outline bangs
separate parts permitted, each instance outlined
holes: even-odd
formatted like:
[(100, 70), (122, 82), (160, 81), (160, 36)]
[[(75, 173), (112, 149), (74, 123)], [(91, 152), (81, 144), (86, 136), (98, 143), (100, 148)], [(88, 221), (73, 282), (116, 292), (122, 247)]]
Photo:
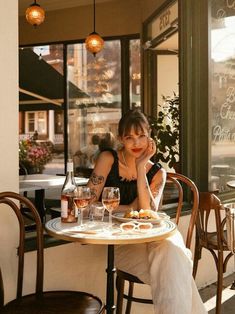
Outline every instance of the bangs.
[(147, 129), (148, 133), (150, 131), (150, 127), (148, 121), (146, 117), (143, 113), (136, 109), (135, 110), (131, 110), (126, 113), (121, 119), (119, 122), (118, 131), (119, 136), (126, 136), (130, 134), (132, 129), (133, 129), (136, 134), (145, 133)]
[(142, 121), (135, 119), (136, 120), (129, 121), (129, 123), (125, 128), (123, 133), (122, 136), (128, 136), (131, 132), (132, 129), (134, 129), (134, 132), (137, 134), (144, 133), (146, 130), (146, 128), (149, 132), (149, 126), (145, 123)]

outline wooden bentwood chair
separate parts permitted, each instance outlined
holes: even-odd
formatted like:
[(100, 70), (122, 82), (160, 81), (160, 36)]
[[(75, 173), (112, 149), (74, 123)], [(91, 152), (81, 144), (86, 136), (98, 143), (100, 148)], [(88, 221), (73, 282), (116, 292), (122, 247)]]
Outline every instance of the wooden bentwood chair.
[[(196, 225), (196, 240), (193, 271), (194, 278), (196, 275), (198, 264), (199, 259), (201, 259), (201, 255), (202, 247), (210, 251), (214, 259), (216, 265), (217, 271), (217, 286), (216, 309), (216, 314), (221, 314), (221, 304), (223, 285), (223, 275), (226, 271), (227, 264), (230, 258), (233, 254), (228, 247), (227, 242), (227, 238), (226, 231), (224, 228), (226, 220), (222, 219), (222, 215), (225, 216), (225, 211), (224, 207), (221, 203), (219, 198), (215, 194), (208, 192), (200, 192), (199, 213)], [(211, 217), (215, 220), (216, 229), (215, 232), (209, 232), (209, 222)], [(231, 252), (224, 257), (224, 251)], [(235, 287), (231, 288), (235, 290)]]
[[(191, 191), (191, 202), (188, 209), (191, 209), (191, 215), (187, 231), (186, 243), (186, 247), (190, 248), (192, 240), (192, 236), (197, 217), (199, 200), (199, 195), (198, 190), (194, 182), (185, 176), (180, 174), (174, 173), (167, 173), (167, 184), (171, 183), (172, 185), (176, 187), (177, 193), (177, 205), (175, 222), (178, 224), (180, 220), (183, 204), (184, 206), (184, 196)], [(139, 298), (133, 296), (134, 284), (144, 284), (139, 278), (123, 271), (121, 269), (117, 269), (116, 287), (117, 289), (117, 314), (122, 314), (123, 303), (123, 299), (127, 300), (126, 310), (125, 313), (130, 314), (132, 301), (133, 302), (152, 304), (153, 303), (151, 299), (147, 299)], [(128, 294), (125, 294), (124, 291), (125, 282), (126, 280), (129, 284)]]
[[(40, 217), (34, 205), (26, 198), (14, 192), (2, 192), (0, 195), (0, 203), (2, 207), (4, 204), (14, 211), (17, 217), (19, 224), (19, 246), (17, 251), (18, 255), (18, 267), (17, 290), (17, 295), (15, 299), (4, 305), (4, 298), (3, 281), (0, 268), (0, 313), (5, 314), (32, 314), (30, 313), (39, 314), (94, 314), (103, 313), (104, 308), (100, 299), (97, 297), (87, 293), (78, 291), (43, 291), (43, 276), (44, 264), (43, 241), (43, 229)], [(37, 247), (36, 251), (37, 255), (36, 276), (36, 286), (35, 293), (26, 296), (22, 296), (24, 268), (24, 252), (25, 236), (24, 219), (21, 212), (20, 207), (23, 204), (29, 209), (35, 221), (36, 227), (36, 239)], [(9, 233), (11, 229), (9, 226)]]

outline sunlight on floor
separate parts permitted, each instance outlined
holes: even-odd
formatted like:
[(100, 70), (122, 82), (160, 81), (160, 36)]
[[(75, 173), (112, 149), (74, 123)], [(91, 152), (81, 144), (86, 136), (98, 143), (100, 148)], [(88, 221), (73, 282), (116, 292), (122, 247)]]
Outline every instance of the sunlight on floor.
[[(231, 290), (230, 287), (228, 287), (224, 289), (222, 295), (222, 304), (229, 300), (230, 299), (234, 297), (235, 297), (235, 290)], [(208, 312), (215, 308), (216, 304), (216, 295), (206, 301), (204, 304)]]

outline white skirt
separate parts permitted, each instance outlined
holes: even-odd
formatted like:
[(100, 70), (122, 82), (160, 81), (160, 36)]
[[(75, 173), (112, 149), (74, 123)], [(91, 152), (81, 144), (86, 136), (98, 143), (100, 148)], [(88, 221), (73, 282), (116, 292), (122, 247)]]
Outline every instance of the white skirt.
[(192, 258), (190, 250), (186, 248), (181, 234), (177, 231), (174, 235), (163, 241), (132, 245), (120, 245), (115, 247), (115, 264), (117, 268), (136, 276), (151, 287), (152, 297), (154, 305), (154, 314), (203, 314), (207, 313), (199, 294), (196, 285), (192, 276)]

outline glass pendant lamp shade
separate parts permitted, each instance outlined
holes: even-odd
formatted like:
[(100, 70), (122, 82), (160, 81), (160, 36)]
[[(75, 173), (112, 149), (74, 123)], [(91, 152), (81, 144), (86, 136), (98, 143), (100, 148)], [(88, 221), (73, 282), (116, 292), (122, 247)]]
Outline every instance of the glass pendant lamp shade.
[(40, 5), (36, 3), (36, 0), (27, 8), (25, 13), (26, 19), (30, 24), (36, 27), (37, 26), (43, 23), (45, 19), (45, 11)]
[(95, 16), (96, 18), (95, 9), (95, 0), (93, 2), (93, 13), (94, 11), (93, 19), (94, 31), (91, 33), (89, 35), (86, 39), (85, 41), (86, 49), (94, 55), (95, 58), (96, 54), (102, 50), (104, 46), (104, 41), (101, 37), (95, 30)]
[(86, 39), (85, 41), (86, 49), (94, 55), (94, 56), (103, 49), (104, 44), (104, 40), (102, 39), (98, 33), (94, 32), (92, 32)]

